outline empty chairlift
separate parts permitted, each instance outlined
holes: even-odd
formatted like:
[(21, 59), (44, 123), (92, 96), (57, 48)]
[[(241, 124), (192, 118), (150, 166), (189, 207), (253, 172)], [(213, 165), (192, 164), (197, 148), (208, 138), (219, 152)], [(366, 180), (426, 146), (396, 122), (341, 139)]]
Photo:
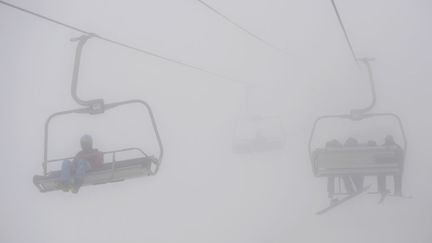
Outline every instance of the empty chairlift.
[(237, 153), (245, 153), (262, 152), (275, 150), (283, 148), (286, 142), (287, 137), (282, 125), (282, 121), (276, 117), (264, 117), (256, 116), (248, 119), (243, 120), (238, 123), (235, 132), (233, 140), (233, 151)]
[(279, 117), (273, 117), (257, 115), (251, 115), (250, 106), (250, 95), (252, 87), (251, 85), (245, 87), (245, 100), (246, 116), (238, 121), (235, 127), (233, 136), (232, 149), (234, 153), (246, 153), (263, 152), (275, 150), (283, 148), (286, 142), (287, 136), (283, 126), (283, 123)]

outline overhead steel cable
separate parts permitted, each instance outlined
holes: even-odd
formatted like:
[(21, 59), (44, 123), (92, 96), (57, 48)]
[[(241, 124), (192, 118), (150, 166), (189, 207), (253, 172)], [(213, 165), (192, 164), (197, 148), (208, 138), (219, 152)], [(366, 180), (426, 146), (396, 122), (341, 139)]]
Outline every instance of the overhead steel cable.
[(247, 29), (243, 27), (239, 24), (234, 21), (227, 16), (222, 13), (210, 5), (206, 2), (202, 0), (196, 0), (200, 3), (218, 15), (223, 18), (228, 22), (253, 38), (259, 41), (269, 47), (277, 51), (282, 52), (285, 54), (290, 54), (285, 50), (276, 46), (257, 35), (253, 33)]
[(356, 63), (358, 64), (358, 59), (353, 48), (352, 44), (350, 40), (347, 32), (344, 25), (341, 17), (337, 8), (336, 4), (334, 0), (331, 0), (332, 5), (339, 22), (341, 28), (343, 32), (347, 43), (349, 47), (353, 58)]
[(207, 70), (203, 68), (196, 66), (174, 59), (163, 56), (134, 46), (121, 42), (105, 37), (101, 36), (80, 28), (59, 21), (37, 13), (29, 10), (4, 1), (0, 0), (0, 4), (2, 4), (15, 9), (37, 17), (43, 19), (47, 21), (84, 34), (90, 35), (95, 38), (126, 48), (132, 50), (151, 56), (173, 63), (193, 69), (205, 73), (215, 76), (226, 81), (237, 83), (243, 83), (239, 81), (233, 80), (215, 72)]

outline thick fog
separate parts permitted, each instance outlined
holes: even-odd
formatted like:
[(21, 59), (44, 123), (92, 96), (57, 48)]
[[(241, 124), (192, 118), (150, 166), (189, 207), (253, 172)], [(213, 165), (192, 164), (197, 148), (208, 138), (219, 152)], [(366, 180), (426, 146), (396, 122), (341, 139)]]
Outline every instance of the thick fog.
[[(372, 111), (397, 113), (403, 121), (408, 143), (403, 178), (403, 193), (411, 198), (388, 197), (379, 204), (380, 195), (363, 193), (322, 215), (315, 213), (329, 205), (326, 179), (314, 176), (308, 152), (308, 141), (315, 119), (321, 115), (348, 114), (351, 109), (367, 107), (372, 100), (367, 70), (353, 61), (330, 0), (205, 1), (235, 22), (283, 51), (272, 48), (247, 34), (195, 0), (133, 0), (121, 1), (9, 0), (14, 4), (105, 37), (217, 73), (220, 77), (137, 52), (96, 38), (89, 39), (83, 51), (77, 94), (83, 99), (103, 98), (106, 103), (135, 99), (145, 100), (152, 108), (164, 148), (164, 155), (157, 175), (101, 185), (83, 186), (78, 194), (60, 191), (41, 193), (32, 182), (33, 175), (43, 175), (45, 121), (52, 113), (78, 108), (70, 93), (76, 43), (69, 40), (82, 34), (0, 4), (0, 94), (2, 174), (0, 178), (0, 242), (62, 242), (66, 243), (97, 242), (109, 243), (126, 242), (223, 242), (227, 243), (276, 242), (381, 243), (432, 242), (432, 168), (431, 157), (432, 117), (428, 104), (432, 104), (432, 2), (426, 0), (336, 1), (341, 15), (357, 56), (377, 58), (372, 64), (376, 83), (377, 102)], [(54, 119), (50, 127), (48, 159), (72, 157), (80, 150), (80, 137), (84, 134), (92, 135), (96, 149), (107, 151), (138, 146), (155, 157), (159, 151), (148, 113), (137, 104), (106, 111), (99, 115), (74, 114)], [(357, 121), (335, 119), (322, 121), (318, 126), (312, 144), (313, 149), (322, 147), (332, 138), (343, 142), (349, 137), (356, 137), (361, 144), (373, 139), (380, 145), (387, 134), (392, 134), (398, 144), (402, 144), (403, 137), (396, 121), (388, 118), (376, 118)], [(258, 128), (266, 136), (283, 140), (283, 146), (273, 150), (237, 153), (233, 148), (236, 142), (253, 140)], [(364, 185), (371, 185), (369, 192), (376, 191), (376, 179), (367, 176)]]

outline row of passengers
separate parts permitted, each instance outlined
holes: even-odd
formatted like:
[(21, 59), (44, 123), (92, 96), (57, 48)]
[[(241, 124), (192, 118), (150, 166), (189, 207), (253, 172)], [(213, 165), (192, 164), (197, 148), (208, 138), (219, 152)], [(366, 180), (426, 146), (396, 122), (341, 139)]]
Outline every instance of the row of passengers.
[[(343, 180), (347, 193), (352, 194), (363, 189), (364, 175), (342, 175), (339, 177)], [(361, 146), (357, 140), (353, 138), (348, 138), (343, 146), (338, 140), (332, 140), (326, 143), (326, 148), (350, 147)], [(391, 135), (387, 135), (385, 138), (385, 143), (381, 146), (397, 146), (399, 153), (395, 158), (402, 160), (403, 158), (403, 154), (402, 150)], [(384, 194), (388, 193), (388, 189), (386, 187), (386, 175), (384, 174), (382, 175), (377, 175), (377, 187), (379, 193)], [(394, 181), (394, 194), (400, 196), (402, 193), (402, 175), (400, 174), (393, 175)], [(328, 179), (328, 185), (327, 185), (329, 196), (332, 199), (335, 191), (335, 176), (330, 176)], [(377, 146), (377, 142), (370, 140), (365, 146)]]

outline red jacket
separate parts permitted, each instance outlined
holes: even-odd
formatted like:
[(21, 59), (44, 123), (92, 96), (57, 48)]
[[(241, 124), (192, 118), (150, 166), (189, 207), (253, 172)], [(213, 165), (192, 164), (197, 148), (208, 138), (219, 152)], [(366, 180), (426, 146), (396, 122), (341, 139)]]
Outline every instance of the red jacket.
[(92, 169), (97, 168), (102, 166), (104, 162), (104, 158), (103, 153), (99, 151), (96, 149), (91, 149), (93, 150), (85, 151), (81, 151), (75, 156), (74, 161), (81, 160), (83, 160), (88, 161)]

